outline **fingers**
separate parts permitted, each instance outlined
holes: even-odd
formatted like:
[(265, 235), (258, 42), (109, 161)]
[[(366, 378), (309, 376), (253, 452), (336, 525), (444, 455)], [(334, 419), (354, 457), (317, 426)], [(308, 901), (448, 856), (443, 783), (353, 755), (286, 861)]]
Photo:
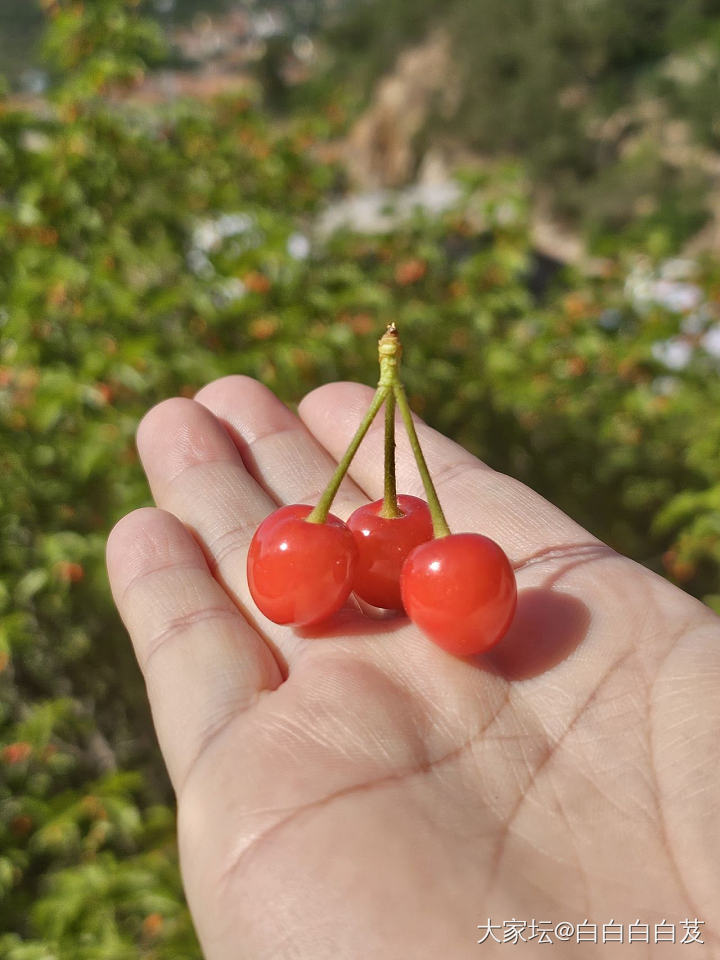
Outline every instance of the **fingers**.
[[(294, 634), (278, 628), (260, 614), (251, 598), (247, 584), (246, 563), (248, 544), (259, 523), (281, 502), (314, 502), (332, 473), (334, 463), (298, 420), (270, 391), (246, 377), (231, 377), (211, 385), (201, 392), (204, 403), (177, 397), (159, 404), (146, 415), (138, 429), (137, 446), (157, 505), (175, 515), (196, 534), (204, 549), (211, 570), (251, 622), (267, 638), (273, 640), (282, 656), (290, 663), (303, 642)], [(349, 513), (363, 499), (355, 486), (347, 482), (337, 509)], [(213, 403), (225, 418), (227, 429), (205, 404)], [(245, 464), (231, 433), (244, 453)]]
[(247, 546), (254, 530), (263, 518), (274, 509), (275, 503), (248, 473), (230, 436), (213, 415), (201, 405), (189, 399), (175, 398), (161, 403), (146, 414), (138, 429), (137, 446), (156, 505), (173, 514), (195, 533), (205, 552), (210, 569), (244, 609), (251, 610), (246, 584), (245, 569)]
[[(146, 681), (159, 739), (176, 789), (209, 739), (252, 702), (260, 691), (277, 687), (283, 676), (271, 650), (248, 621), (248, 617), (276, 642), (282, 656), (290, 660), (299, 639), (263, 619), (250, 599), (245, 569), (247, 548), (255, 528), (281, 502), (315, 502), (334, 470), (334, 462), (300, 422), (270, 391), (246, 377), (230, 377), (207, 386), (195, 401), (178, 398), (159, 404), (146, 415), (138, 430), (137, 445), (158, 510), (139, 510), (122, 519), (108, 540), (107, 559), (113, 595), (133, 641)], [(336, 509), (345, 515), (366, 499), (349, 480), (340, 490)], [(210, 411), (213, 406), (223, 423)]]
[[(522, 483), (491, 469), (455, 443), (416, 419), (416, 429), (444, 511), (452, 531), (479, 531), (497, 540), (517, 565), (556, 548), (561, 550), (571, 546), (600, 544), (597, 540), (562, 512)], [(353, 383), (336, 383), (319, 388), (304, 398), (299, 407), (300, 418), (335, 458), (342, 454), (370, 402), (373, 390)], [(356, 455), (350, 471), (353, 478), (371, 499), (382, 495), (383, 426), (381, 417), (372, 427)], [(402, 424), (398, 420), (397, 439), (397, 491), (423, 496), (422, 483)]]
[[(224, 425), (232, 437), (247, 469), (254, 478), (277, 503), (316, 503), (335, 469), (336, 463), (310, 433), (300, 419), (295, 415), (264, 385), (246, 376), (228, 376), (206, 386), (197, 393), (194, 399), (209, 409)], [(332, 507), (334, 514), (345, 518), (366, 499), (354, 483), (347, 478), (341, 485)]]
[(261, 691), (273, 689), (282, 681), (280, 670), (269, 648), (243, 617), (210, 572), (201, 548), (177, 518), (161, 510), (143, 508), (126, 516), (112, 529), (107, 546), (107, 565), (113, 596), (133, 643), (137, 658), (144, 675), (158, 737), (175, 790), (179, 793), (195, 761), (216, 734), (253, 703)]

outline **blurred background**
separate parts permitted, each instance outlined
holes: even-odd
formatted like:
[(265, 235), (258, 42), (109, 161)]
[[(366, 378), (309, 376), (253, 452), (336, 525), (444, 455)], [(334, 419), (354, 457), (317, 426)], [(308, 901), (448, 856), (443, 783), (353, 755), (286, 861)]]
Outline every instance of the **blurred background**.
[(423, 417), (496, 467), (529, 483), (606, 541), (720, 611), (720, 267), (720, 0), (255, 0), (0, 0), (0, 956), (9, 960), (200, 960), (177, 872), (172, 797), (151, 728), (143, 686), (105, 582), (104, 543), (115, 520), (151, 500), (133, 447), (136, 424), (150, 405), (234, 371), (258, 377), (291, 404), (319, 383), (338, 378), (376, 381), (376, 339), (391, 319), (400, 323), (406, 347), (405, 377), (414, 407)]

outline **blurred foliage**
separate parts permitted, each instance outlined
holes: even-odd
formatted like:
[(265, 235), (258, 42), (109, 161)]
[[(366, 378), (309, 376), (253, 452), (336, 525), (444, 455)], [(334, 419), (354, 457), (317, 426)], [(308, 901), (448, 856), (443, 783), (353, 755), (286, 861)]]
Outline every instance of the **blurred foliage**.
[[(673, 280), (670, 265), (625, 247), (592, 279), (564, 270), (551, 275), (528, 241), (529, 179), (519, 163), (463, 176), (463, 198), (443, 217), (415, 216), (386, 235), (359, 235), (347, 229), (322, 240), (313, 227), (315, 216), (338, 182), (338, 171), (318, 158), (344, 112), (337, 102), (273, 128), (248, 97), (147, 107), (100, 95), (158, 51), (154, 30), (136, 17), (131, 3), (52, 3), (47, 47), (56, 57), (58, 82), (53, 103), (32, 114), (0, 100), (0, 928), (0, 955), (11, 960), (131, 960), (197, 960), (199, 954), (178, 879), (171, 794), (151, 730), (142, 682), (109, 595), (104, 562), (105, 537), (116, 519), (151, 500), (134, 448), (134, 432), (147, 407), (171, 395), (189, 395), (214, 377), (241, 372), (260, 379), (291, 404), (319, 383), (341, 378), (375, 382), (377, 337), (389, 320), (398, 321), (404, 334), (406, 383), (414, 406), (427, 420), (494, 465), (526, 481), (614, 546), (716, 603), (720, 552), (718, 320), (720, 272), (713, 261), (691, 267), (691, 279)], [(664, 255), (672, 246), (660, 228), (656, 249)]]
[(13, 0), (4, 0), (0, 5), (0, 86), (4, 75), (6, 79), (16, 77), (33, 64), (37, 38), (42, 29), (43, 17), (39, 3), (22, 0), (18, 3)]
[(138, 0), (42, 0), (52, 20), (52, 29), (46, 33), (44, 41), (44, 58), (50, 68), (62, 80), (55, 92), (65, 101), (74, 103), (93, 96), (111, 85), (135, 84), (141, 81), (148, 66), (161, 62), (167, 52), (161, 28), (151, 19), (137, 15)]

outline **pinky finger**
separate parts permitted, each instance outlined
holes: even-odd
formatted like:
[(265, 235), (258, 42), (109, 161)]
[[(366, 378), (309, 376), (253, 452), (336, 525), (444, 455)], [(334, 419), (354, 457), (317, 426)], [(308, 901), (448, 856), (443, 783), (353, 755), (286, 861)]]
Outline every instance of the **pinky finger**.
[(225, 591), (210, 573), (202, 550), (187, 529), (174, 515), (156, 508), (143, 508), (126, 515), (112, 530), (107, 543), (107, 566), (113, 597), (129, 633), (145, 680), (157, 735), (175, 791), (179, 794), (198, 757), (213, 737), (254, 702), (261, 691), (277, 688), (283, 678), (270, 648), (244, 618)]

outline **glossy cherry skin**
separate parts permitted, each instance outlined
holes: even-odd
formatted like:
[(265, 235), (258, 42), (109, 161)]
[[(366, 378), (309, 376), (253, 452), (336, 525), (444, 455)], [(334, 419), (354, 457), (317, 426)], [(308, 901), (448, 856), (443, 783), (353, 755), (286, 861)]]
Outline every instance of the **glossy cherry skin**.
[(483, 653), (499, 642), (508, 630), (516, 608), (517, 592), (515, 576), (508, 557), (497, 543), (481, 534), (462, 533), (442, 537), (417, 547), (409, 556), (402, 570), (401, 587), (403, 603), (408, 616), (431, 639), (450, 653), (461, 656)]
[(251, 594), (258, 608), (268, 619), (281, 624), (309, 625), (325, 620), (342, 607), (350, 594), (357, 560), (357, 548), (353, 537), (344, 522), (330, 513), (325, 523), (310, 523), (304, 519), (313, 508), (307, 505), (295, 504), (280, 508), (262, 522), (252, 538), (247, 559), (247, 576)]
[(397, 610), (402, 609), (400, 582), (401, 569), (409, 553), (418, 545), (433, 538), (432, 520), (427, 503), (419, 498), (407, 495), (399, 495), (397, 501), (403, 516), (398, 518), (384, 518), (379, 515), (383, 505), (383, 499), (360, 507), (350, 517), (347, 524), (353, 535), (358, 548), (358, 562), (353, 583), (354, 592), (369, 604), (378, 607)]

